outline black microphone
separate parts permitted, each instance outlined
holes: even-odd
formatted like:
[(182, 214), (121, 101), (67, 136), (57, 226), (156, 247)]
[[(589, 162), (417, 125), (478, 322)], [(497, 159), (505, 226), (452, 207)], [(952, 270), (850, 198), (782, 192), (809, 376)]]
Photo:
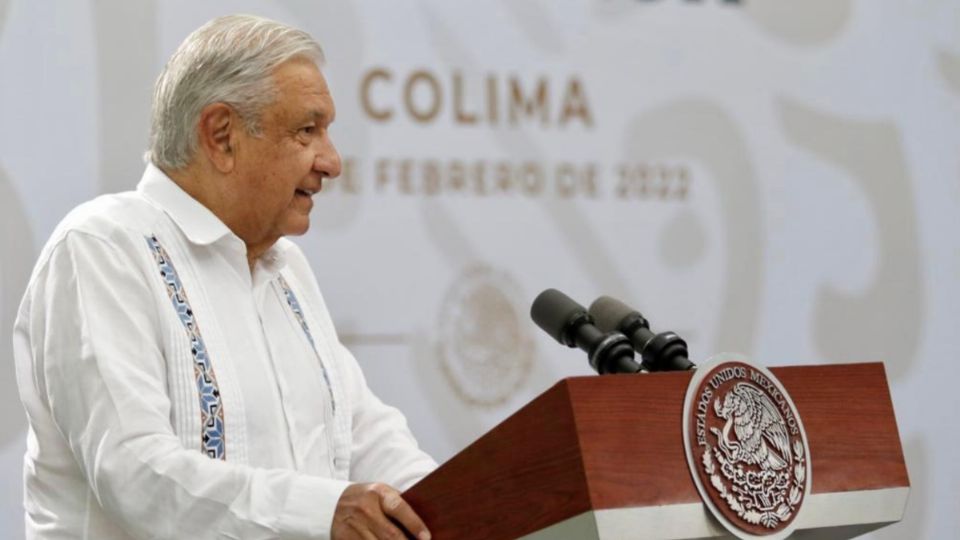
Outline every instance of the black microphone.
[(592, 303), (588, 312), (595, 320), (598, 327), (606, 331), (618, 331), (627, 336), (637, 352), (641, 355), (643, 368), (649, 371), (674, 371), (695, 369), (696, 365), (690, 361), (686, 342), (675, 333), (668, 331), (656, 335), (650, 330), (649, 323), (640, 313), (622, 302), (609, 296), (601, 296)]
[(531, 317), (536, 324), (560, 343), (569, 347), (577, 347), (587, 352), (590, 364), (599, 374), (618, 373), (635, 373), (641, 371), (641, 367), (634, 359), (634, 350), (626, 336), (619, 332), (603, 332), (594, 325), (594, 321), (585, 308), (563, 293), (554, 289), (547, 289), (538, 295), (531, 307)]

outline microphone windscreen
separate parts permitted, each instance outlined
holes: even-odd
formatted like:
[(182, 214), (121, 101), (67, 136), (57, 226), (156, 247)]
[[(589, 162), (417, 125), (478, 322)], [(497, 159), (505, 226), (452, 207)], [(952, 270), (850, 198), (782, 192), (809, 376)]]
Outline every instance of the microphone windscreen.
[(568, 345), (564, 335), (569, 325), (575, 318), (586, 316), (585, 308), (563, 293), (555, 289), (546, 289), (536, 297), (531, 307), (531, 317), (538, 326), (562, 344)]
[(636, 310), (616, 299), (609, 296), (600, 296), (589, 306), (589, 313), (594, 319), (595, 323), (602, 331), (606, 332), (618, 330), (621, 323), (627, 316), (637, 312)]

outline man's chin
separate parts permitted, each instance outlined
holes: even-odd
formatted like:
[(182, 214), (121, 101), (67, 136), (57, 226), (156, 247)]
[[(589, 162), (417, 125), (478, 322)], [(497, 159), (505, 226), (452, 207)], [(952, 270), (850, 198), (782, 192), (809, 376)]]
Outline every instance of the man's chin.
[(300, 236), (304, 234), (308, 231), (310, 223), (309, 222), (309, 218), (304, 217), (296, 220), (291, 220), (284, 229), (284, 236)]

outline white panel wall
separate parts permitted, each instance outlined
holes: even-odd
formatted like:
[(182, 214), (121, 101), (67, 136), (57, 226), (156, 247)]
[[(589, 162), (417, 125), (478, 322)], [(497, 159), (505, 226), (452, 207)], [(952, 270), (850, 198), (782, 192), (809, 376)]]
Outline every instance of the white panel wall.
[(311, 231), (298, 240), (312, 261), (340, 330), (382, 398), (403, 408), (423, 445), (442, 461), (560, 378), (590, 372), (583, 354), (561, 348), (528, 322), (529, 303), (541, 289), (555, 286), (587, 304), (600, 293), (618, 296), (640, 308), (658, 329), (681, 332), (698, 360), (721, 351), (742, 351), (769, 365), (882, 360), (886, 363), (913, 488), (904, 523), (873, 534), (877, 538), (944, 538), (960, 530), (960, 468), (955, 464), (960, 295), (960, 7), (952, 1), (759, 0), (368, 1), (0, 1), (0, 341), (0, 538), (22, 537), (21, 470), (25, 426), (15, 389), (9, 339), (11, 321), (35, 256), (59, 219), (72, 207), (103, 192), (132, 189), (141, 174), (151, 86), (163, 62), (187, 33), (213, 16), (241, 10), (297, 24), (322, 41), (339, 116), (333, 132), (348, 168), (318, 201)]

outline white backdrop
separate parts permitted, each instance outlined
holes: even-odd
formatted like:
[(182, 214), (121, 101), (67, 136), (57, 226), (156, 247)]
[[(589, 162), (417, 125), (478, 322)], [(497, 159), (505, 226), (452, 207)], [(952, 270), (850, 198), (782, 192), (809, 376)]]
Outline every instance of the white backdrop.
[(13, 315), (39, 247), (69, 208), (100, 193), (132, 188), (141, 176), (152, 84), (162, 64), (187, 33), (215, 15), (249, 11), (308, 29), (324, 46), (338, 114), (333, 132), (347, 168), (320, 198), (309, 234), (297, 240), (310, 257), (341, 333), (381, 397), (404, 410), (424, 447), (443, 461), (561, 377), (589, 374), (585, 355), (562, 348), (528, 322), (529, 303), (542, 288), (557, 287), (586, 304), (601, 293), (617, 296), (641, 309), (659, 330), (675, 329), (689, 341), (695, 361), (721, 351), (741, 351), (768, 365), (884, 360), (886, 365), (913, 488), (904, 523), (873, 534), (877, 538), (945, 538), (960, 530), (960, 468), (955, 464), (960, 292), (960, 3), (948, 0), (509, 0), (474, 2), (442, 0), (366, 1), (0, 1), (0, 341), (0, 538), (22, 537), (21, 468), (25, 422), (16, 394), (9, 340)]

